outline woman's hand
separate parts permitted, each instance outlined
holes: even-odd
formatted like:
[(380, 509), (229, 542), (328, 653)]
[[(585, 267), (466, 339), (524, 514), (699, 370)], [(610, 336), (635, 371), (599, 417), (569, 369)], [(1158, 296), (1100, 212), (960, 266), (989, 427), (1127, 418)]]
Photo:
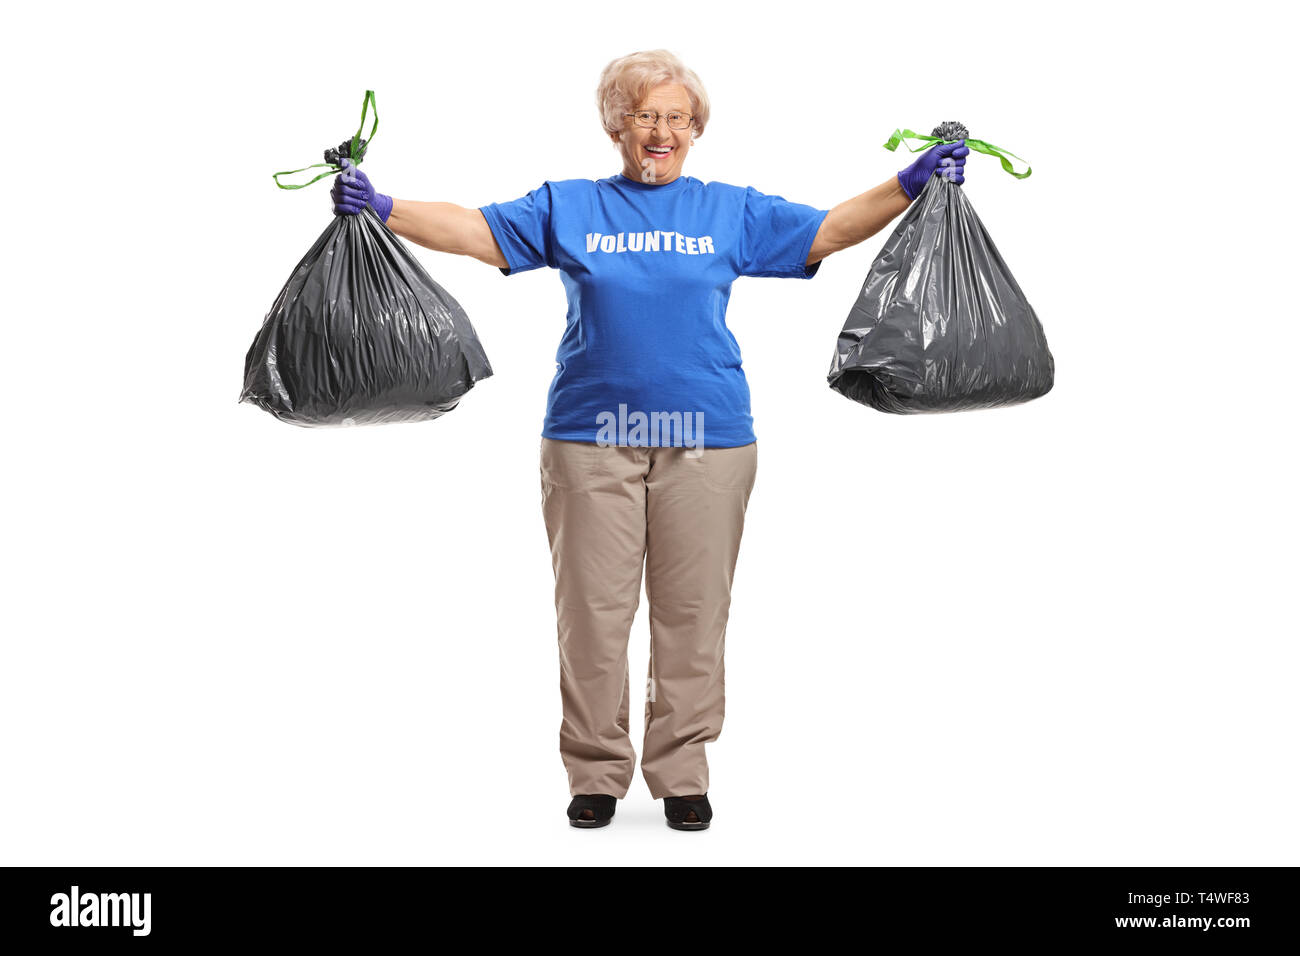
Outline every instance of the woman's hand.
[(963, 139), (952, 143), (938, 145), (926, 150), (913, 164), (898, 173), (898, 180), (909, 199), (915, 199), (924, 188), (930, 178), (936, 171), (958, 185), (964, 183), (964, 164), (970, 151)]
[(360, 213), (367, 205), (371, 206), (382, 221), (386, 222), (392, 210), (393, 202), (392, 198), (376, 191), (366, 175), (347, 158), (341, 160), (343, 171), (337, 175), (330, 194), (334, 204), (333, 210), (336, 215), (355, 215)]

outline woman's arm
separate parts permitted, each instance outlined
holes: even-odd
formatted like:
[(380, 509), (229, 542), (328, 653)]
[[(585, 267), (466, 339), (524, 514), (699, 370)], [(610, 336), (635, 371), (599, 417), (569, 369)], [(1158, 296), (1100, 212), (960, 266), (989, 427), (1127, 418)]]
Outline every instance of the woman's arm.
[(420, 245), (436, 251), (469, 256), (499, 268), (508, 267), (507, 262), (482, 213), (476, 208), (466, 208), (449, 202), (424, 202), (394, 199), (391, 213), (386, 223), (394, 233)]
[(926, 149), (915, 162), (884, 183), (833, 208), (827, 215), (814, 239), (806, 265), (810, 266), (830, 254), (856, 244), (875, 234), (907, 208), (920, 193), (932, 175), (942, 168), (946, 177), (960, 186), (964, 181), (964, 167), (969, 150), (963, 138), (953, 142)]
[(832, 208), (823, 221), (814, 239), (806, 264), (809, 266), (831, 254), (861, 242), (878, 232), (908, 207), (912, 201), (904, 191), (897, 177), (893, 176), (882, 184)]
[(348, 159), (342, 159), (342, 168), (331, 190), (335, 215), (358, 215), (368, 205), (394, 233), (418, 244), (437, 251), (470, 256), (500, 269), (509, 266), (482, 213), (477, 209), (470, 209), (451, 203), (398, 200), (377, 192), (367, 176)]

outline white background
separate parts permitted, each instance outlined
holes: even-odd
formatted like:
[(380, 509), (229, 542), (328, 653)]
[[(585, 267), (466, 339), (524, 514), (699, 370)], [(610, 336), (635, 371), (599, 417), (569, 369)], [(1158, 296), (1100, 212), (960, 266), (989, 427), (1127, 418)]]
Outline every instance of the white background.
[[(488, 4), (71, 5), (6, 13), (5, 468), (3, 669), (0, 678), (0, 863), (45, 865), (465, 863), (1300, 864), (1296, 752), (1294, 191), (1288, 181), (1293, 110), (1283, 5), (878, 4), (825, 8), (759, 4)], [(306, 165), (355, 129), (363, 90), (376, 89), (382, 123), (365, 167), (382, 192), (472, 206), (517, 198), (549, 178), (604, 177), (621, 168), (594, 108), (598, 72), (617, 55), (663, 46), (701, 74), (714, 114), (684, 171), (828, 208), (884, 181), (912, 158), (880, 148), (892, 129), (954, 119), (1034, 165), (1023, 182), (973, 153), (964, 188), (1041, 318), (1057, 363), (1055, 390), (1024, 407), (941, 416), (891, 417), (848, 401), (825, 385), (835, 339), (886, 232), (828, 258), (814, 280), (738, 279), (728, 312), (751, 383), (760, 453), (728, 626), (726, 726), (710, 753), (715, 826), (705, 835), (669, 831), (639, 774), (612, 827), (588, 833), (566, 826), (552, 573), (540, 508), (538, 438), (565, 310), (560, 278), (546, 269), (508, 278), (478, 261), (418, 249), (416, 255), (469, 312), (496, 372), (436, 423), (329, 430), (296, 429), (237, 399), (247, 347), (293, 266), (329, 221), (328, 182), (295, 193), (274, 189), (271, 172)], [(633, 674), (644, 673), (649, 638), (644, 597), (630, 643)]]

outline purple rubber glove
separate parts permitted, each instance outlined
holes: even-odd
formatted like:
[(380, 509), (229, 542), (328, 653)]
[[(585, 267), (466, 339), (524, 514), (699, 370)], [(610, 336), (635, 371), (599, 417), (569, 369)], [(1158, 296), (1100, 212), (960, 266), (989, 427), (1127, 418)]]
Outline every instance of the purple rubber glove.
[(915, 162), (898, 173), (899, 182), (909, 199), (915, 199), (921, 192), (930, 178), (936, 171), (958, 185), (964, 183), (964, 166), (970, 150), (965, 145), (965, 139), (951, 143), (938, 145), (925, 150)]
[(339, 215), (355, 215), (360, 213), (368, 204), (385, 223), (391, 213), (393, 202), (392, 198), (376, 191), (366, 175), (347, 158), (341, 160), (342, 171), (336, 177), (330, 194), (334, 203), (334, 214)]

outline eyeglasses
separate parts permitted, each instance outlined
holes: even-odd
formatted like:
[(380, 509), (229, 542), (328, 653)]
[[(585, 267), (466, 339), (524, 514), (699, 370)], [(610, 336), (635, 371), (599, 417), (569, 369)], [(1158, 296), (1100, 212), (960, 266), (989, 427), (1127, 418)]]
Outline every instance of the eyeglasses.
[[(661, 114), (655, 111), (643, 110), (633, 113), (624, 113), (623, 116), (633, 116), (637, 125), (646, 128), (653, 128), (657, 126)], [(680, 130), (690, 128), (692, 119), (692, 114), (675, 111), (664, 114), (670, 128)]]

